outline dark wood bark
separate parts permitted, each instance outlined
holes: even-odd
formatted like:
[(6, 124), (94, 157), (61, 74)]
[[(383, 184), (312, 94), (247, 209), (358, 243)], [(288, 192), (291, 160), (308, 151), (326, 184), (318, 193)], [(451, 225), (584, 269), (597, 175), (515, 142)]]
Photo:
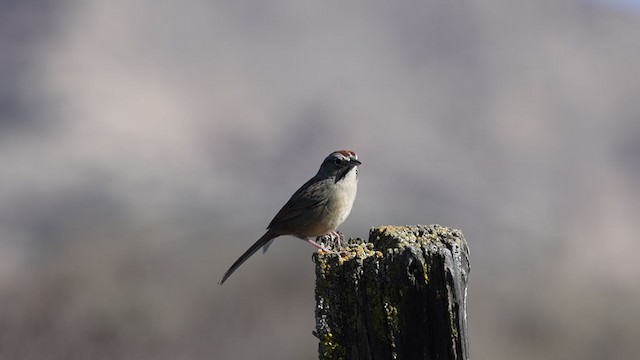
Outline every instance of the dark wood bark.
[(373, 360), (404, 359), (468, 359), (468, 349), (466, 315), (466, 299), (469, 268), (468, 248), (461, 231), (437, 225), (400, 226), (388, 226), (371, 229), (368, 242), (357, 239), (350, 240), (350, 245), (339, 254), (316, 253), (313, 258), (316, 265), (316, 329), (314, 333), (319, 339), (319, 359), (369, 359)]

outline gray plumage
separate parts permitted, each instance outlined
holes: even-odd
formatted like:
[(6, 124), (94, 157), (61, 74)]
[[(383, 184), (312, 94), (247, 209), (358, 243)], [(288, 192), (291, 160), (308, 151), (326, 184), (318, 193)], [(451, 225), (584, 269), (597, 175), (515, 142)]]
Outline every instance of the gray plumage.
[(219, 281), (221, 286), (229, 276), (260, 248), (265, 252), (275, 238), (285, 235), (291, 235), (305, 240), (314, 246), (326, 250), (324, 247), (315, 243), (312, 239), (327, 234), (334, 234), (338, 226), (342, 224), (350, 213), (357, 191), (357, 166), (361, 164), (355, 152), (346, 150), (340, 150), (332, 153), (325, 158), (317, 174), (296, 191), (268, 225), (267, 232), (246, 251), (227, 271)]

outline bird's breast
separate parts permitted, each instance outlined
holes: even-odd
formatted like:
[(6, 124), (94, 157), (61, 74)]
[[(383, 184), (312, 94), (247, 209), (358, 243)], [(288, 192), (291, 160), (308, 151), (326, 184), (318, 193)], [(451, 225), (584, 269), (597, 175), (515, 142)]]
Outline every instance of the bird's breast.
[(333, 184), (333, 188), (330, 195), (327, 204), (326, 210), (329, 214), (328, 218), (330, 231), (334, 230), (344, 222), (350, 213), (357, 193), (357, 178), (356, 169), (352, 169), (343, 179)]

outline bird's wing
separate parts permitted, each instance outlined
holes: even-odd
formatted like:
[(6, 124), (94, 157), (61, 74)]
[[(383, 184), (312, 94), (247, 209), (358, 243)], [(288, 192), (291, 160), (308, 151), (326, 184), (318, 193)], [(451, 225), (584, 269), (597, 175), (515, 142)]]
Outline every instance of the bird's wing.
[(266, 229), (274, 229), (275, 231), (285, 223), (301, 215), (302, 213), (318, 206), (323, 206), (328, 202), (327, 198), (318, 192), (314, 192), (312, 188), (318, 185), (318, 183), (316, 179), (314, 177), (308, 181), (300, 188), (294, 194), (275, 216)]

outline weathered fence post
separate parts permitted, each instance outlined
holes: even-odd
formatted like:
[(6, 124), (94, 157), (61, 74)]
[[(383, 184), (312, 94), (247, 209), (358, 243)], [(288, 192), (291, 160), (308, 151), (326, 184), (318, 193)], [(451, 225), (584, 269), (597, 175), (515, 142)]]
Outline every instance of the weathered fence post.
[(461, 231), (437, 225), (400, 226), (388, 226), (371, 229), (368, 242), (358, 239), (350, 240), (350, 245), (339, 254), (315, 253), (314, 258), (316, 265), (316, 329), (314, 333), (319, 339), (319, 359), (369, 359), (373, 360), (402, 359), (469, 359), (468, 350), (466, 316), (466, 299), (469, 268), (468, 248)]

